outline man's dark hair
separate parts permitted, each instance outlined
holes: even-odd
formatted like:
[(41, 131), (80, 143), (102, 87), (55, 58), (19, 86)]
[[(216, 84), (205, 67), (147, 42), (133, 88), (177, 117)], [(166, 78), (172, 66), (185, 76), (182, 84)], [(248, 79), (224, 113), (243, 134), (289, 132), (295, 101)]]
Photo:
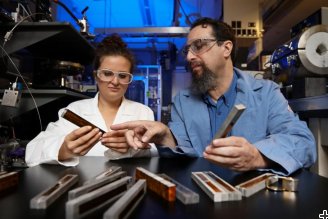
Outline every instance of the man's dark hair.
[(231, 57), (232, 61), (234, 61), (235, 55), (235, 49), (236, 41), (234, 32), (232, 28), (226, 23), (219, 20), (214, 19), (206, 17), (204, 17), (196, 20), (191, 26), (190, 30), (191, 30), (197, 26), (207, 27), (208, 25), (212, 27), (214, 37), (217, 39), (219, 46), (221, 41), (222, 42), (228, 40), (232, 42), (233, 43), (233, 47), (231, 53)]

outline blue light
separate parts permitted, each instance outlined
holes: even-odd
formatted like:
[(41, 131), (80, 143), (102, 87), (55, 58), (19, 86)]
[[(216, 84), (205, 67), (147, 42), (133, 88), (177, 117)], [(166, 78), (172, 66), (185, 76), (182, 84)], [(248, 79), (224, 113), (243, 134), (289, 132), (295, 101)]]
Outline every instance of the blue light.
[[(173, 18), (173, 1), (164, 1), (142, 0), (127, 0), (129, 1), (107, 0), (81, 1), (76, 0), (61, 0), (73, 13), (78, 19), (82, 18), (81, 12), (86, 6), (90, 7), (86, 13), (90, 28), (90, 32), (93, 33), (94, 28), (124, 27), (144, 27), (148, 26), (161, 27), (161, 26), (166, 27), (171, 26)], [(57, 5), (57, 12), (56, 21), (66, 21), (72, 23), (76, 28), (78, 27), (68, 13), (61, 7)]]
[[(174, 14), (174, 2), (179, 1), (180, 3), (179, 7), (178, 26), (183, 27), (189, 27), (186, 16), (192, 22), (200, 16), (205, 16), (217, 18), (221, 17), (222, 7), (222, 0), (209, 0), (203, 1), (197, 0), (87, 0), (83, 1), (79, 0), (59, 0), (67, 6), (78, 19), (82, 19), (81, 11), (88, 6), (89, 8), (86, 12), (90, 33), (95, 34), (94, 30), (97, 28), (132, 28), (155, 27), (169, 27), (173, 26)], [(131, 38), (124, 36), (124, 40), (128, 43), (129, 47), (133, 49), (144, 48), (156, 48), (156, 50), (168, 49), (168, 43), (174, 43), (178, 48), (179, 51), (185, 42), (185, 38), (165, 37), (153, 37), (148, 39), (147, 37), (137, 37)], [(70, 22), (79, 32), (79, 27), (71, 17), (61, 6), (57, 5), (57, 10), (56, 21)], [(96, 36), (95, 43), (102, 39), (102, 36)]]

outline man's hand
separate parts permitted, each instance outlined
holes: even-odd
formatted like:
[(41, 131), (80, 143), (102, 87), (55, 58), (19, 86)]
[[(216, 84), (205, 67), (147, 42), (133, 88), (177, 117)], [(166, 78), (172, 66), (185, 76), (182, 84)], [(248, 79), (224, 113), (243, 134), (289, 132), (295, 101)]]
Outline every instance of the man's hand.
[(72, 158), (76, 156), (84, 156), (100, 139), (102, 134), (97, 127), (93, 130), (91, 126), (84, 126), (73, 131), (66, 136), (62, 145), (59, 151), (58, 159), (61, 160), (66, 160)]
[(207, 146), (203, 154), (204, 158), (221, 166), (230, 168), (230, 169), (238, 171), (245, 171), (268, 167), (269, 162), (268, 159), (263, 156), (254, 145), (250, 144), (245, 138), (231, 136), (231, 137), (216, 139), (212, 141), (211, 145)]
[(153, 143), (167, 146), (171, 147), (175, 147), (176, 143), (174, 138), (167, 126), (160, 122), (152, 121), (140, 120), (138, 121), (134, 121), (113, 125), (110, 128), (113, 130), (128, 130), (125, 135), (127, 141), (129, 145), (135, 149), (149, 147), (149, 143)]

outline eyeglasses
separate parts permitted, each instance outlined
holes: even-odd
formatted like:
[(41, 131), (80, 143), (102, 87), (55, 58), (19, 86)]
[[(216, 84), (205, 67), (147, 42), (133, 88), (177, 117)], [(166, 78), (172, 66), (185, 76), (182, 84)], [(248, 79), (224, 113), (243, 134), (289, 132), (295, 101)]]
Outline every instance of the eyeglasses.
[(215, 39), (197, 39), (188, 45), (184, 46), (182, 52), (186, 57), (190, 49), (194, 55), (199, 55), (204, 53), (211, 49), (215, 44), (218, 41)]
[(131, 83), (133, 79), (133, 75), (131, 73), (125, 72), (115, 72), (109, 69), (100, 69), (95, 71), (98, 78), (103, 81), (105, 82), (109, 82), (113, 80), (115, 76), (116, 77), (117, 77), (119, 82), (122, 84), (127, 84)]

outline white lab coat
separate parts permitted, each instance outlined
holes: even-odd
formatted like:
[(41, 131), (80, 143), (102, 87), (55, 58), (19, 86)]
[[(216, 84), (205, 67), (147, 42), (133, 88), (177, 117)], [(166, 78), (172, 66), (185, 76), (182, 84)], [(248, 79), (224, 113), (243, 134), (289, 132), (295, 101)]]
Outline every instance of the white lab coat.
[[(60, 109), (58, 114), (60, 119), (58, 121), (49, 123), (45, 131), (40, 132), (34, 139), (29, 142), (26, 148), (26, 152), (25, 159), (28, 166), (34, 166), (42, 163), (55, 164), (61, 164), (65, 166), (76, 166), (79, 162), (79, 156), (66, 161), (58, 161), (58, 156), (59, 150), (64, 140), (65, 136), (78, 127), (74, 124), (61, 117), (61, 115), (64, 109)], [(94, 98), (81, 100), (69, 104), (66, 108), (69, 109), (95, 125), (105, 131), (109, 131), (106, 126), (105, 122), (98, 108), (98, 93)], [(116, 124), (128, 121), (139, 120), (154, 120), (154, 115), (152, 110), (148, 107), (142, 104), (123, 98), (122, 103), (112, 124)], [(158, 154), (156, 147), (151, 144), (151, 149), (143, 150), (135, 150), (131, 148), (127, 153), (123, 154), (110, 150), (99, 142), (84, 156), (101, 156), (105, 155), (109, 159), (117, 159), (129, 157), (152, 156), (157, 156)]]

